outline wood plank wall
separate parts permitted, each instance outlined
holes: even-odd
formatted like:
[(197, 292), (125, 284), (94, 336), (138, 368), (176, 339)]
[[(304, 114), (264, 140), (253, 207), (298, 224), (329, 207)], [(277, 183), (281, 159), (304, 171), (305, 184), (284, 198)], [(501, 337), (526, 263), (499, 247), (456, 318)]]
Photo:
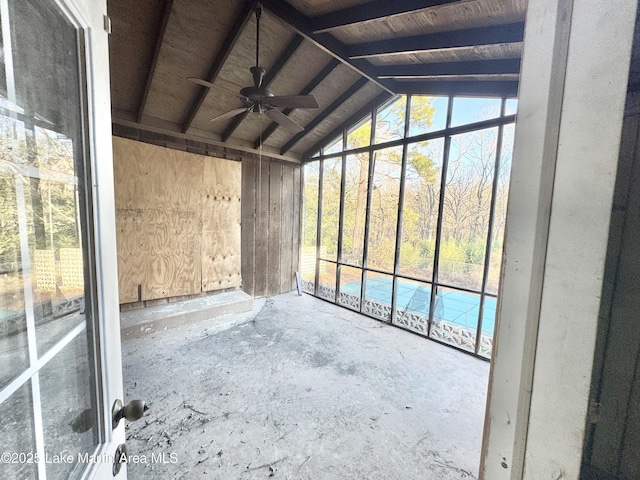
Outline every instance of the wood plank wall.
[(296, 288), (295, 273), (299, 268), (301, 185), (300, 169), (298, 165), (284, 163), (264, 158), (260, 159), (253, 155), (244, 155), (242, 162), (242, 287), (245, 292), (256, 297), (270, 296), (291, 291)]
[[(249, 294), (257, 297), (289, 292), (296, 289), (295, 273), (299, 268), (299, 256), (301, 213), (301, 173), (300, 166), (263, 156), (261, 163), (256, 155), (229, 148), (141, 130), (113, 124), (114, 134), (117, 138), (134, 140), (139, 143), (157, 145), (181, 152), (189, 152), (199, 155), (235, 161), (241, 170), (241, 288)], [(282, 202), (279, 218), (272, 211), (273, 203), (279, 197), (274, 193), (279, 190)], [(271, 284), (267, 272), (272, 270), (279, 270), (279, 281), (271, 274)], [(140, 256), (134, 255), (129, 261), (140, 262)], [(280, 224), (279, 232), (282, 238), (278, 237), (276, 224)], [(271, 165), (276, 165), (271, 173)], [(127, 248), (135, 248), (134, 244)], [(279, 249), (274, 248), (277, 243)], [(257, 201), (259, 196), (261, 203)]]
[(628, 98), (624, 124), (609, 238), (597, 344), (592, 384), (591, 401), (593, 406), (591, 430), (586, 440), (584, 477), (634, 479), (640, 478), (640, 320), (640, 291), (638, 287), (640, 280), (640, 204), (640, 92)]
[(241, 166), (239, 162), (184, 152), (122, 138), (113, 137), (119, 289), (120, 304), (196, 294), (241, 286), (240, 222), (241, 216)]

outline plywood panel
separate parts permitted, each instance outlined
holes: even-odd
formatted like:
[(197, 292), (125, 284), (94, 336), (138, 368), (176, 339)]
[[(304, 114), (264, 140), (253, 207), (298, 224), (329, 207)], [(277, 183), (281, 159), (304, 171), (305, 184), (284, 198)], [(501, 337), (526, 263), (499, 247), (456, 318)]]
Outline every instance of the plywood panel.
[(204, 192), (202, 203), (202, 291), (207, 291), (240, 286), (241, 280), (241, 164), (237, 162), (213, 158), (204, 158)]
[[(240, 269), (241, 167), (240, 163), (165, 148), (114, 137), (114, 167), (115, 173), (119, 283), (120, 303), (195, 294), (206, 291), (239, 286), (241, 279)], [(141, 296), (137, 292), (140, 284)]]
[(255, 240), (256, 202), (256, 161), (252, 158), (246, 158), (242, 160), (242, 196), (241, 219), (241, 258), (242, 288), (248, 295), (254, 295)]
[(144, 244), (142, 222), (142, 211), (121, 209), (116, 210), (116, 234), (118, 261), (118, 282), (120, 303), (127, 303), (139, 301), (138, 294), (138, 285), (142, 285), (145, 279), (144, 262), (146, 248)]
[(142, 300), (148, 300), (196, 293), (200, 291), (200, 214), (196, 212), (177, 212), (158, 210), (150, 210), (142, 212), (142, 238), (145, 244), (144, 266), (145, 278), (142, 289)]
[(293, 227), (293, 166), (282, 166), (282, 173), (281, 204), (280, 235), (281, 239), (280, 246), (280, 293), (291, 291), (291, 286), (293, 275), (292, 269)]
[(113, 140), (115, 162), (114, 167), (116, 204), (117, 208), (146, 210), (155, 209), (177, 211), (199, 211), (203, 184), (203, 161), (205, 157), (175, 150), (116, 137)]

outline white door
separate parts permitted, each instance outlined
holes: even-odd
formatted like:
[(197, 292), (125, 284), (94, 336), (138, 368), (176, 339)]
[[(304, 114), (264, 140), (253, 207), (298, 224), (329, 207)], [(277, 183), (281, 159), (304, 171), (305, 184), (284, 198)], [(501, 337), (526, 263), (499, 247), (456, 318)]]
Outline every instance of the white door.
[[(122, 380), (118, 309), (108, 64), (108, 35), (105, 30), (106, 0), (0, 0), (0, 441), (0, 479), (114, 478), (113, 460), (117, 447), (124, 442), (124, 421), (112, 429), (112, 405), (122, 397)], [(122, 467), (116, 478), (127, 478)]]

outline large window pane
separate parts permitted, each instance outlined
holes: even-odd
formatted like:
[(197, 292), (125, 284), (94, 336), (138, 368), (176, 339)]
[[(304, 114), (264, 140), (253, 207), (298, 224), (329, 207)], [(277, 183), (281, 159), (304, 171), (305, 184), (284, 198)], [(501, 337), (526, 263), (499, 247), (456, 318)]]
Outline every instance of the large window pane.
[(399, 268), (400, 273), (413, 277), (431, 280), (434, 260), (438, 213), (439, 206), (444, 139), (439, 139), (410, 144), (408, 148), (403, 215), (402, 233)]
[(342, 136), (339, 136), (328, 144), (325, 148), (323, 153), (325, 154), (323, 155), (328, 155), (340, 152), (343, 150), (343, 143)]
[(393, 147), (374, 152), (375, 162), (371, 198), (370, 221), (368, 243), (368, 267), (375, 269), (392, 272), (394, 261), (396, 236), (398, 205), (401, 169), (402, 147)]
[(317, 224), (318, 193), (319, 179), (319, 161), (314, 161), (304, 165), (303, 169), (304, 183), (304, 192), (302, 210), (302, 232), (301, 261), (300, 268), (303, 281), (303, 290), (313, 294), (315, 279)]
[(363, 257), (366, 205), (368, 182), (369, 156), (368, 153), (347, 156), (345, 185), (343, 225), (342, 238), (342, 262), (353, 265), (361, 266)]
[(495, 327), (496, 309), (497, 303), (496, 298), (486, 296), (484, 301), (483, 312), (483, 319), (481, 333), (481, 339), (479, 351), (478, 353), (486, 358), (490, 358), (492, 353), (493, 341)]
[(346, 149), (349, 150), (364, 147), (370, 145), (371, 137), (371, 114), (366, 119), (350, 128), (347, 133), (347, 144)]
[(475, 351), (476, 332), (479, 314), (480, 295), (442, 287), (438, 287), (434, 309), (433, 326), (431, 332), (432, 337), (470, 351)]
[(491, 293), (497, 294), (498, 292), (501, 267), (508, 195), (515, 126), (512, 124), (504, 126), (503, 131), (503, 140), (501, 152), (500, 166), (498, 174), (494, 220), (493, 233), (491, 241), (489, 272), (486, 290)]
[(434, 131), (443, 130), (446, 126), (446, 121), (448, 101), (448, 97), (437, 97), (422, 95), (412, 95), (411, 98), (409, 126), (409, 136), (413, 136)]
[(319, 278), (318, 291), (317, 293), (319, 297), (335, 302), (336, 290), (336, 264), (331, 262), (321, 261), (319, 263)]
[(452, 136), (444, 197), (444, 203), (439, 258), (438, 280), (443, 283), (475, 289), (481, 289), (489, 219), (497, 134), (497, 128), (493, 128)]
[(428, 333), (428, 324), (429, 312), (431, 289), (429, 284), (423, 282), (419, 282), (402, 279), (398, 279), (396, 289), (396, 324), (425, 335)]
[(390, 104), (382, 109), (378, 110), (376, 117), (375, 136), (375, 143), (377, 144), (399, 139), (403, 138), (404, 134), (406, 111), (406, 96), (401, 96)]
[[(91, 400), (91, 369), (88, 360), (87, 336), (80, 334), (57, 355), (41, 370), (40, 374), (45, 453), (51, 458), (55, 455), (72, 456), (77, 459), (79, 454), (92, 454), (95, 447), (96, 419)], [(75, 462), (69, 464), (53, 462), (47, 465), (47, 478), (63, 480), (70, 477), (71, 472), (76, 468), (78, 474), (85, 466)]]
[(475, 98), (455, 97), (453, 100), (453, 106), (451, 126), (458, 126), (499, 117), (502, 99), (496, 98)]
[(387, 321), (391, 319), (391, 305), (393, 282), (393, 277), (389, 275), (372, 272), (366, 272), (366, 286), (363, 312), (374, 317)]
[(340, 274), (340, 294), (337, 300), (339, 304), (358, 311), (360, 307), (361, 288), (362, 270), (357, 268), (342, 266)]
[[(7, 383), (28, 366), (28, 352), (23, 280), (21, 262), (18, 222), (18, 208), (16, 192), (16, 180), (14, 176), (2, 171), (0, 175), (0, 388), (4, 387)], [(1, 136), (5, 137), (5, 127), (12, 122), (4, 115), (0, 120)], [(9, 154), (5, 149), (5, 145), (0, 145), (0, 150), (4, 156)]]
[(321, 246), (320, 253), (320, 257), (324, 259), (337, 260), (337, 251), (339, 223), (340, 201), (340, 189), (342, 170), (342, 158), (324, 159), (322, 190)]
[[(31, 389), (29, 381), (22, 386), (0, 405), (0, 449), (0, 453), (33, 454), (37, 452), (35, 440)], [(24, 480), (37, 478), (37, 465), (31, 456), (31, 463), (27, 462), (25, 456), (25, 461), (12, 463), (8, 462), (0, 462), (0, 479)]]

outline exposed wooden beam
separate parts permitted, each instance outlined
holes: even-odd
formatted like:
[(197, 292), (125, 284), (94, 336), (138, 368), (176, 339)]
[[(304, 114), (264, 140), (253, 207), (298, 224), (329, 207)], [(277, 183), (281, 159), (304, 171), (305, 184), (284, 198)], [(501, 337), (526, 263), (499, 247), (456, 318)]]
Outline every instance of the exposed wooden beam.
[(288, 151), (300, 140), (319, 124), (329, 116), (347, 100), (359, 90), (366, 85), (368, 80), (365, 78), (360, 78), (344, 92), (308, 124), (305, 126), (305, 130), (297, 134), (288, 141), (280, 150), (280, 154), (283, 155)]
[(351, 68), (384, 90), (390, 93), (394, 93), (385, 80), (381, 81), (377, 79), (373, 71), (371, 64), (365, 60), (350, 59), (345, 45), (329, 34), (323, 33), (317, 34), (313, 33), (310, 23), (310, 19), (283, 0), (262, 0), (262, 3), (266, 10), (277, 17), (319, 48), (338, 60)]
[(433, 7), (455, 3), (465, 3), (471, 0), (406, 0), (400, 1), (376, 0), (361, 5), (357, 5), (338, 10), (321, 15), (312, 19), (311, 24), (312, 32), (317, 33), (326, 32), (330, 30), (379, 19), (391, 16), (404, 14)]
[(520, 70), (520, 59), (509, 59), (507, 60), (471, 61), (461, 62), (449, 62), (425, 64), (391, 65), (377, 68), (377, 73), (379, 78), (402, 78), (407, 79), (428, 77), (442, 75), (496, 75), (519, 74)]
[(162, 20), (159, 27), (154, 50), (148, 71), (147, 78), (143, 93), (140, 97), (140, 103), (137, 112), (137, 121), (141, 122), (154, 75), (163, 41), (166, 29), (170, 16), (173, 4), (173, 0), (164, 0), (164, 6)]
[(311, 155), (315, 154), (327, 141), (327, 139), (332, 139), (339, 135), (345, 127), (352, 125), (361, 120), (369, 114), (376, 108), (388, 101), (393, 95), (387, 92), (383, 92), (369, 102), (350, 117), (339, 126), (332, 131), (303, 154), (303, 160), (311, 158)]
[(396, 88), (399, 94), (449, 95), (476, 96), (496, 96), (513, 97), (517, 96), (518, 86), (518, 81), (448, 81), (436, 80), (434, 81), (409, 81), (395, 82)]
[[(323, 80), (341, 63), (333, 57), (328, 64), (297, 94), (300, 95), (309, 95), (320, 83)], [(270, 126), (254, 141), (254, 147), (257, 148), (267, 140), (275, 131), (279, 126), (279, 124), (273, 121)], [(296, 109), (292, 108), (287, 108), (282, 111), (283, 114), (288, 115)]]
[[(271, 83), (290, 59), (294, 53), (303, 41), (303, 37), (296, 34), (294, 37), (285, 48), (276, 61), (265, 75), (262, 82), (263, 88), (268, 88)], [(230, 123), (222, 134), (221, 137), (224, 142), (228, 140), (249, 113), (248, 111), (236, 116)]]
[[(236, 44), (240, 37), (253, 12), (252, 2), (245, 2), (245, 5), (237, 17), (233, 25), (229, 31), (219, 52), (211, 66), (205, 80), (210, 83), (214, 82), (227, 59), (231, 51)], [(185, 120), (182, 126), (182, 132), (185, 134), (190, 127), (197, 113), (209, 92), (209, 87), (201, 86), (195, 99), (192, 103), (189, 109)]]
[(415, 53), (443, 49), (522, 42), (524, 34), (524, 22), (518, 22), (509, 24), (436, 33), (357, 44), (346, 47), (346, 52), (350, 59), (357, 59), (401, 53)]

